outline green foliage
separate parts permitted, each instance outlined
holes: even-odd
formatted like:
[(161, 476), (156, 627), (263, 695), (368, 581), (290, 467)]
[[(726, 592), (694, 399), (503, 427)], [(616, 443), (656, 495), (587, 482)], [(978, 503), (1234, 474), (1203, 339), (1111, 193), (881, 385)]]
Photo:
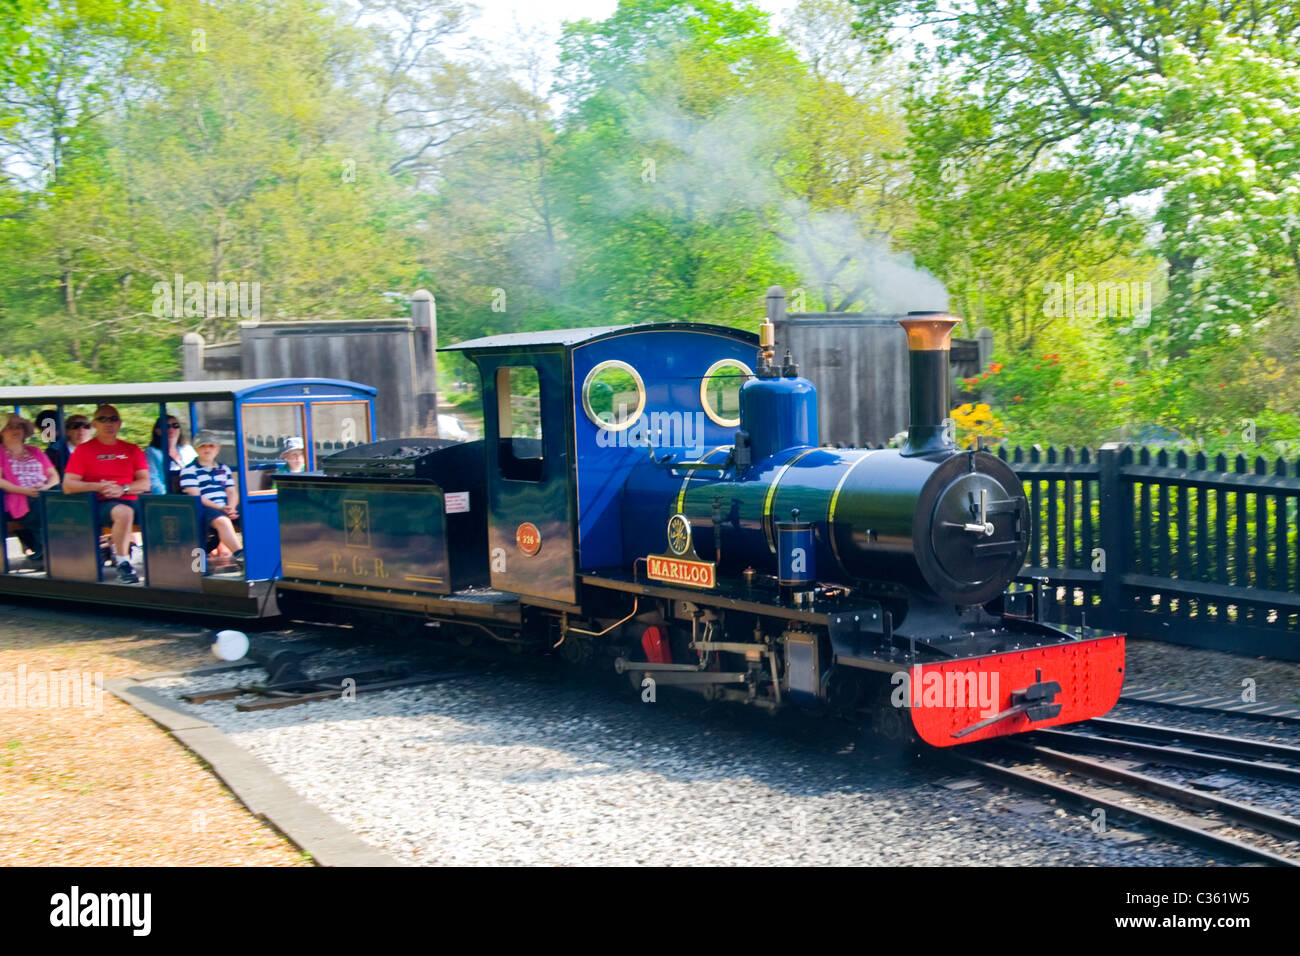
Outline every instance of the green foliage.
[(1130, 190), (1159, 190), (1161, 198), (1156, 218), (1161, 227), (1160, 251), (1172, 268), (1167, 332), (1160, 346), (1180, 350), (1203, 341), (1251, 333), (1280, 318), (1280, 299), (1300, 282), (1300, 72), (1295, 51), (1275, 41), (1247, 41), (1214, 22), (1191, 46), (1176, 37), (1165, 38), (1160, 71), (1133, 78), (1117, 90), (1114, 119), (1128, 132), (1121, 150), (1111, 130), (1097, 140), (1092, 174), (1101, 182), (1124, 183)]
[(0, 357), (0, 387), (47, 385), (59, 384), (61, 380), (57, 373), (42, 358), (39, 354), (33, 352), (25, 356)]
[(995, 413), (1006, 424), (1006, 441), (1012, 445), (1046, 445), (1096, 446), (1105, 440), (1122, 438), (1118, 431), (1129, 421), (1135, 384), (1113, 371), (1123, 363), (1101, 335), (1086, 335), (1078, 329), (1065, 326), (1046, 338), (1042, 352), (1006, 351), (984, 374), (961, 382), (969, 392), (986, 392)]
[[(48, 45), (39, 72), (8, 80), (0, 140), (11, 156), (10, 168), (32, 173), (0, 195), (9, 214), (0, 220), (0, 328), (9, 347), (37, 348), (52, 360), (82, 363), (96, 376), (123, 379), (175, 377), (179, 371), (179, 335), (198, 330), (210, 340), (231, 337), (240, 318), (362, 317), (392, 314), (380, 292), (415, 286), (415, 212), (402, 181), (387, 171), (400, 144), (375, 134), (374, 108), (361, 81), (371, 39), (341, 20), (339, 7), (307, 0), (268, 5), (237, 0), (171, 0), (158, 6), (115, 16), (106, 4), (57, 4), (42, 13), (35, 28)], [(247, 283), (246, 310), (203, 306), (188, 311), (164, 296), (179, 274), (186, 282)]]
[(686, 3), (669, 0), (625, 0), (607, 21), (572, 23), (561, 42), (562, 93), (571, 100), (555, 175), (565, 219), (576, 227), (570, 233), (575, 271), (568, 304), (594, 320), (619, 322), (696, 318), (723, 323), (752, 322), (758, 291), (789, 272), (780, 265), (779, 243), (769, 227), (781, 196), (761, 170), (777, 158), (774, 144), (759, 119), (767, 107), (783, 110), (800, 69), (792, 49), (768, 31), (767, 15), (752, 7), (708, 0)]
[[(1264, 422), (1279, 442), (1296, 433), (1295, 402), (1279, 406), (1272, 393), (1295, 390), (1295, 349), (1267, 368), (1256, 367), (1271, 330), (1286, 335), (1300, 320), (1300, 168), (1296, 143), (1300, 106), (1300, 60), (1294, 40), (1300, 8), (1286, 1), (1217, 8), (1189, 0), (1121, 8), (1095, 0), (1028, 0), (950, 7), (933, 0), (856, 0), (862, 35), (880, 49), (905, 44), (915, 56), (909, 98), (914, 195), (921, 215), (908, 240), (954, 292), (956, 308), (995, 329), (1005, 368), (994, 391), (1018, 441), (1094, 441), (1089, 430), (1115, 434), (1161, 425), (1206, 448), (1235, 431), (1244, 418)], [(1096, 288), (1107, 282), (1149, 284), (1156, 302), (1150, 314), (1096, 307), (1055, 309), (1044, 293), (1067, 282)], [(1046, 354), (1062, 355), (1060, 379), (1048, 380)]]
[[(1160, 427), (1195, 448), (1230, 447), (1250, 425), (1261, 447), (1292, 449), (1300, 433), (1300, 58), (1295, 41), (1300, 7), (1281, 1), (1215, 9), (1191, 0), (1121, 9), (1100, 0), (1024, 0), (950, 7), (935, 0), (802, 0), (776, 32), (765, 12), (742, 0), (624, 0), (606, 20), (568, 23), (559, 41), (560, 72), (549, 86), (546, 40), (524, 36), (482, 57), (461, 41), (468, 12), (457, 0), (367, 0), (359, 14), (340, 0), (171, 0), (125, 5), (107, 0), (5, 0), (0, 32), (0, 343), (11, 370), (63, 381), (173, 379), (184, 332), (229, 340), (242, 319), (387, 317), (404, 311), (392, 294), (433, 288), (443, 342), (508, 331), (674, 319), (752, 326), (769, 284), (786, 285), (794, 311), (898, 311), (945, 306), (941, 283), (909, 265), (909, 255), (944, 282), (969, 336), (982, 324), (995, 330), (998, 365), (966, 394), (972, 425), (1017, 443), (1091, 444)], [(242, 283), (257, 290), (257, 315), (209, 309), (206, 297), (169, 302), (176, 276), (190, 283)], [(461, 356), (442, 358), (443, 378), (474, 379)], [(1149, 313), (1101, 289), (1142, 288)], [(875, 55), (902, 40), (911, 57)]]

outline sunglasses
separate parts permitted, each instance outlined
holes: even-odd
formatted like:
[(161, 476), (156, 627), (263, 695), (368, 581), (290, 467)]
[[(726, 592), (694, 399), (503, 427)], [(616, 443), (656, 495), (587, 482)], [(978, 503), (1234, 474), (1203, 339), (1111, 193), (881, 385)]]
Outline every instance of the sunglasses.
[(66, 430), (88, 429), (92, 427), (89, 422), (75, 422), (66, 424)]
[(116, 423), (121, 421), (120, 417), (116, 416), (109, 417), (103, 416), (99, 416), (95, 418), (95, 422), (106, 423)]
[(182, 426), (178, 423), (168, 423), (168, 430), (174, 429), (179, 430)]

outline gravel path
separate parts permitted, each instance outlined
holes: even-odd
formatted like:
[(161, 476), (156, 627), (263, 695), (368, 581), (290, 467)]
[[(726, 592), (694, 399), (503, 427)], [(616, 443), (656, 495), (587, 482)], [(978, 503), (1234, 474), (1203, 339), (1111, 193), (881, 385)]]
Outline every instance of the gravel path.
[[(0, 691), (0, 866), (310, 865), (310, 860), (244, 807), (186, 748), (134, 709), (105, 691), (93, 695), (95, 706), (29, 698), (23, 707)], [(10, 695), (19, 675), (41, 687), (72, 673), (104, 679), (214, 664), (201, 642), (204, 630), (190, 623), (103, 614), (70, 613), (64, 606), (53, 610), (32, 605), (0, 605), (0, 682), (8, 683)]]
[[(408, 862), (490, 864), (1050, 864), (1193, 865), (1209, 862), (1205, 853), (1155, 839), (1125, 845), (1123, 834), (1093, 835), (1088, 817), (992, 784), (941, 778), (933, 766), (876, 755), (848, 728), (835, 722), (778, 718), (665, 693), (657, 704), (644, 704), (625, 683), (576, 680), (564, 670), (499, 667), (437, 684), (248, 715), (221, 700), (189, 708), (268, 763), (298, 791), (375, 845)], [(242, 813), (190, 757), (175, 765), (176, 745), (111, 699), (86, 728), (65, 726), (76, 714), (6, 712), (6, 752), (0, 766), (7, 813), (0, 812), (0, 849), (11, 862), (302, 862)], [(196, 648), (193, 625), (10, 608), (11, 630), (0, 632), (0, 665), (102, 670), (107, 676), (212, 662)], [(1132, 683), (1239, 696), (1243, 678), (1255, 680), (1259, 700), (1297, 701), (1300, 666), (1144, 641), (1130, 641), (1128, 675)], [(1122, 703), (1112, 716), (1300, 743), (1300, 725), (1193, 714)], [(313, 667), (349, 667), (394, 652), (394, 644), (380, 649), (348, 629), (295, 629), (277, 636), (324, 646)], [(255, 671), (154, 681), (173, 695), (261, 676)], [(105, 768), (129, 752), (132, 771), (123, 776)], [(145, 746), (157, 749), (158, 766), (139, 767)], [(196, 804), (216, 826), (192, 827)], [(58, 776), (37, 780), (33, 759)], [(19, 728), (15, 721), (30, 718), (50, 725)], [(1292, 811), (1294, 797), (1268, 793)]]

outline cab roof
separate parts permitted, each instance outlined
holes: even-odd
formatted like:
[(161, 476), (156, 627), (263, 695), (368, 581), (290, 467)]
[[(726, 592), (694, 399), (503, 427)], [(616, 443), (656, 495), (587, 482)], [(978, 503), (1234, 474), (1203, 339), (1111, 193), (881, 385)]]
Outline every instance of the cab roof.
[(664, 322), (614, 326), (602, 326), (502, 334), (478, 338), (441, 347), (438, 351), (485, 351), (543, 347), (557, 347), (570, 348), (599, 339), (637, 332), (679, 330), (717, 333), (757, 345), (758, 339), (756, 334), (732, 327), (698, 322)]
[(315, 389), (319, 386), (321, 396), (332, 389), (364, 392), (370, 395), (378, 393), (374, 387), (344, 380), (317, 378), (280, 378), (276, 379), (245, 379), (115, 384), (111, 383), (47, 386), (21, 386), (0, 388), (0, 405), (20, 405), (85, 403), (109, 400), (122, 403), (179, 400), (207, 401), (243, 398), (261, 391), (301, 385), (312, 390), (304, 394), (316, 397)]

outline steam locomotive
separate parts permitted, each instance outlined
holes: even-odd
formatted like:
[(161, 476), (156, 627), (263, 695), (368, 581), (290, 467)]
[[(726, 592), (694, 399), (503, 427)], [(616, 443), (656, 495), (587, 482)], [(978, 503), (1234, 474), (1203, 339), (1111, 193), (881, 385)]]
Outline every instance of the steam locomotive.
[(282, 574), (274, 589), (281, 612), (305, 619), (353, 620), (438, 629), (466, 644), (479, 640), (558, 654), (573, 664), (615, 668), (649, 701), (665, 686), (770, 709), (802, 707), (869, 716), (879, 733), (945, 747), (1099, 716), (1116, 704), (1123, 678), (1124, 635), (1047, 623), (1044, 593), (1016, 585), (1030, 539), (1032, 517), (1020, 481), (1006, 464), (984, 451), (958, 449), (947, 421), (951, 316), (914, 312), (901, 321), (909, 346), (911, 423), (901, 449), (844, 449), (819, 446), (816, 392), (788, 353), (778, 361), (770, 321), (757, 334), (699, 323), (669, 323), (500, 335), (452, 345), (476, 365), (482, 377), (485, 440), (467, 443), (406, 439), (362, 445), (322, 459), (320, 473), (276, 475)]

